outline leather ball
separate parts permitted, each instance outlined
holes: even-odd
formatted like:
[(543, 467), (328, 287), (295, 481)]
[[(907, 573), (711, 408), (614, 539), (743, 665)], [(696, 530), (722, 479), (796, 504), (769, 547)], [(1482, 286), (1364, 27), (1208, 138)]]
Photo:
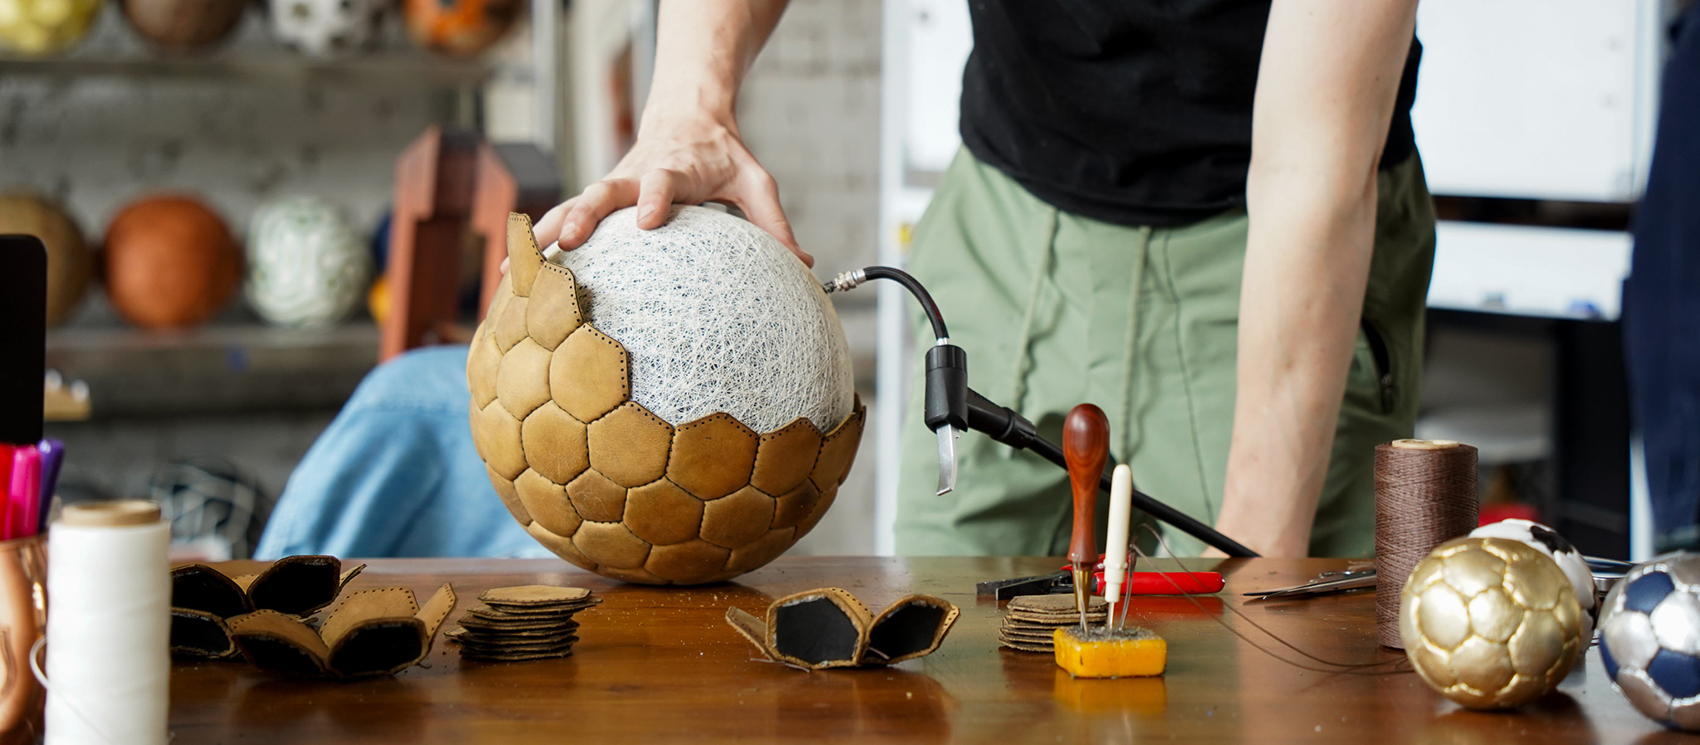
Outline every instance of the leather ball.
[(48, 263), (48, 287), (47, 324), (54, 325), (66, 320), (79, 303), (93, 275), (95, 256), (86, 245), (80, 230), (68, 215), (52, 202), (33, 194), (13, 193), (0, 196), (0, 234), (26, 234), (38, 237), (46, 247)]
[(1700, 732), (1700, 554), (1686, 552), (1661, 556), (1635, 568), (1615, 585), (1602, 604), (1600, 649), (1602, 663), (1616, 690), (1642, 714), (1671, 728)]
[[(526, 217), (515, 214), (509, 223), (510, 268), (472, 342), (468, 363), (472, 437), (496, 491), (513, 515), (539, 542), (573, 564), (616, 579), (647, 584), (698, 584), (725, 580), (766, 565), (815, 527), (830, 507), (855, 458), (865, 418), (865, 409), (855, 400), (848, 416), (824, 431), (803, 415), (771, 431), (757, 431), (727, 413), (709, 414), (674, 426), (632, 399), (631, 359), (623, 345), (597, 328), (571, 269), (543, 260)], [(719, 291), (706, 283), (698, 291)]]
[(1589, 641), (1582, 635), (1581, 610), (1569, 581), (1553, 559), (1523, 543), (1510, 539), (1465, 537), (1442, 544), (1414, 568), (1403, 589), (1399, 619), (1405, 652), (1422, 679), (1438, 692), (1466, 707), (1480, 709), (1512, 708), (1527, 703), (1555, 689), (1584, 651)]
[(238, 288), (241, 278), (241, 257), (235, 241), (221, 217), (197, 199), (186, 195), (158, 195), (141, 198), (122, 209), (109, 225), (105, 242), (106, 281), (109, 297), (120, 314), (133, 324), (146, 328), (179, 328), (201, 324), (221, 311)]
[(293, 196), (271, 201), (257, 210), (251, 221), (247, 248), (248, 268), (247, 297), (258, 315), (274, 324), (289, 326), (322, 326), (340, 321), (359, 305), (367, 289), (371, 273), (371, 259), (363, 239), (332, 204), (313, 196)]
[(9, 51), (29, 56), (47, 55), (69, 49), (86, 36), (101, 6), (101, 0), (0, 0), (0, 45)]
[(247, 6), (246, 0), (122, 0), (121, 5), (125, 18), (136, 33), (161, 50), (171, 52), (193, 52), (205, 50), (228, 38), (237, 27)]
[(451, 56), (466, 57), (479, 54), (495, 44), (512, 28), (520, 13), (521, 5), (518, 0), (403, 0), (404, 22), (408, 36), (416, 45), (434, 52)]

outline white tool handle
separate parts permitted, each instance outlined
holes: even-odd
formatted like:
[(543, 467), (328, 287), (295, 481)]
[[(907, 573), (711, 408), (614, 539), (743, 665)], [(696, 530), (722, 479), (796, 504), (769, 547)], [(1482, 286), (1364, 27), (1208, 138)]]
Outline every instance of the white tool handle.
[(1127, 464), (1119, 464), (1113, 470), (1109, 507), (1105, 565), (1105, 598), (1112, 604), (1121, 601), (1125, 575), (1128, 568), (1128, 551), (1132, 487), (1131, 470)]

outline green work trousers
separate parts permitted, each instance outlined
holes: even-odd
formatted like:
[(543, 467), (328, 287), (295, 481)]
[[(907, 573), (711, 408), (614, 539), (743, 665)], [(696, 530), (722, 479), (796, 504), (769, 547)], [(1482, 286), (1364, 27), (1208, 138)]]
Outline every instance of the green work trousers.
[[(1210, 525), (1221, 505), (1234, 410), (1239, 303), (1248, 221), (1243, 208), (1180, 227), (1126, 227), (1077, 216), (1040, 201), (1002, 173), (962, 151), (951, 165), (915, 233), (908, 270), (928, 288), (945, 315), (953, 341), (967, 352), (969, 386), (1036, 423), (1040, 434), (1058, 444), (1064, 417), (1077, 403), (1095, 403), (1109, 415), (1112, 462), (1130, 464), (1137, 488)], [(1310, 544), (1312, 556), (1366, 556), (1373, 550), (1373, 452), (1376, 444), (1411, 435), (1417, 410), (1424, 306), (1434, 253), (1434, 213), (1417, 156), (1380, 174), (1374, 254), (1358, 339)], [(1071, 501), (1066, 472), (1030, 452), (1016, 452), (980, 433), (965, 433), (957, 443), (962, 468), (955, 492), (936, 497), (937, 442), (921, 421), (920, 355), (934, 339), (917, 311), (917, 364), (903, 437), (896, 537), (898, 553), (913, 555), (1057, 555), (1067, 552)], [(1164, 539), (1177, 555), (1196, 555), (1204, 544), (1165, 526)], [(1097, 512), (1101, 539), (1107, 510), (1101, 494)]]

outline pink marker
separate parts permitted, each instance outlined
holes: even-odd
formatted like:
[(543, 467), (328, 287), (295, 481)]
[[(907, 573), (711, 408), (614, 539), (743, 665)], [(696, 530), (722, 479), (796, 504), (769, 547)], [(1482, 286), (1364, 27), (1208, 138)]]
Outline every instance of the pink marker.
[(13, 453), (5, 535), (6, 540), (28, 537), (35, 534), (35, 516), (39, 508), (40, 492), (40, 452), (36, 446), (19, 446)]

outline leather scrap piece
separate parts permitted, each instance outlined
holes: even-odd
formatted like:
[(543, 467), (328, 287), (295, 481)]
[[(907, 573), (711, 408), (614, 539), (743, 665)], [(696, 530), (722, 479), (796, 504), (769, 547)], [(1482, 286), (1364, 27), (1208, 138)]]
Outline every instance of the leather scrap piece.
[(579, 624), (573, 616), (602, 602), (589, 589), (543, 585), (524, 585), (488, 589), (478, 597), (485, 604), (470, 609), (460, 617), (457, 625), (445, 633), (445, 637), (457, 645), (463, 659), (496, 662), (568, 657), (577, 640)]
[(364, 569), (364, 563), (345, 568), (337, 557), (318, 555), (299, 555), (279, 559), (261, 573), (231, 577), (206, 564), (188, 564), (172, 568), (172, 652), (179, 656), (203, 659), (223, 659), (235, 656), (238, 650), (229, 636), (228, 621), (257, 610), (268, 610), (288, 615), (303, 616), (312, 614), (332, 603), (348, 583)]
[(938, 649), (959, 615), (959, 609), (948, 601), (929, 595), (911, 595), (893, 603), (875, 616), (847, 590), (830, 587), (804, 591), (775, 600), (767, 609), (765, 621), (737, 607), (728, 608), (726, 622), (771, 660), (808, 671), (840, 667), (867, 667), (888, 665), (928, 655)]
[(246, 659), (261, 669), (295, 675), (344, 679), (393, 674), (419, 663), (429, 652), (436, 630), (457, 601), (451, 585), (444, 583), (421, 609), (412, 591), (405, 588), (380, 588), (348, 594), (330, 611), (317, 631), (298, 618), (266, 609), (230, 620), (231, 637)]

